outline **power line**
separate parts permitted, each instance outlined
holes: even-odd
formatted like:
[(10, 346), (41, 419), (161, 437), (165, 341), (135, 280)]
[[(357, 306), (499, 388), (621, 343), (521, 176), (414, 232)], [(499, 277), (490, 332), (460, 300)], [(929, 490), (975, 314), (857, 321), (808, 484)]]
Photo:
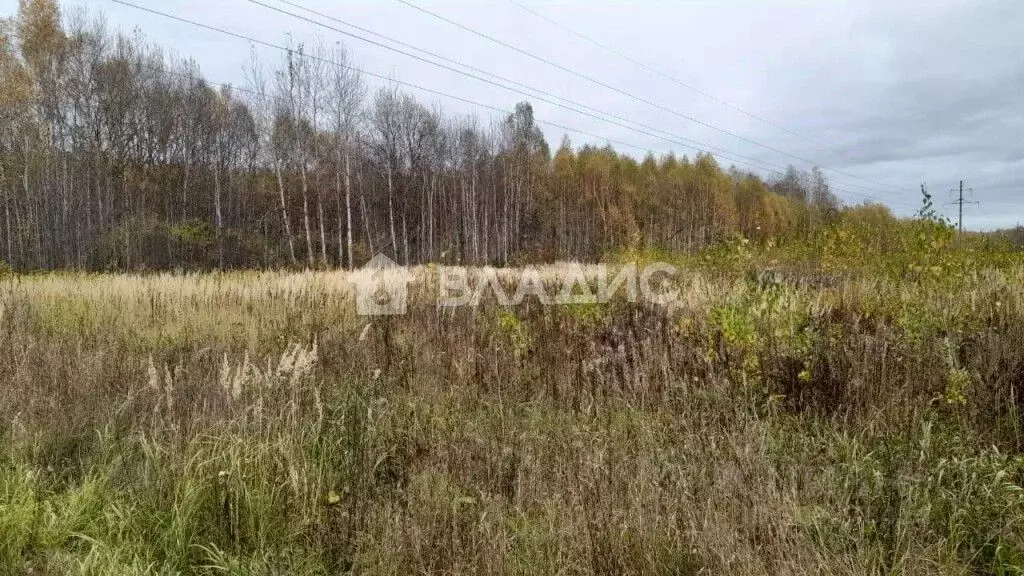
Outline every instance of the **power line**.
[[(677, 145), (701, 151), (715, 150), (725, 159), (737, 161), (727, 155), (776, 168), (780, 166), (758, 159), (723, 150), (646, 125), (612, 113), (600, 110), (548, 92), (445, 57), (344, 21), (286, 0), (278, 1), (316, 15), (365, 32), (430, 56), (497, 79), (533, 92), (534, 94), (515, 89), (497, 82), (447, 66), (328, 25), (263, 3), (258, 0), (248, 0), (252, 3), (292, 17), (398, 53), (406, 56), (479, 81), (580, 114), (646, 135), (661, 139)], [(645, 129), (667, 135), (678, 140), (671, 139), (610, 120), (599, 115), (605, 116), (635, 125)], [(569, 103), (569, 106), (542, 97), (549, 97)], [(598, 114), (583, 112), (581, 108)]]
[[(528, 90), (533, 94), (457, 69), (329, 25), (264, 3), (258, 0), (248, 0), (254, 4), (297, 19), (400, 54), (455, 73), (592, 118), (677, 145), (703, 151), (713, 150), (724, 159), (756, 169), (782, 174), (785, 168), (776, 164), (729, 151), (687, 138), (605, 111), (559, 96), (538, 88), (509, 79), (487, 71), (443, 56), (309, 8), (288, 0), (277, 0), (282, 3), (315, 15), (438, 59)], [(846, 193), (875, 201), (881, 201), (873, 196), (836, 187)], [(850, 185), (881, 193), (889, 193), (851, 182)], [(547, 99), (545, 96), (569, 103), (569, 105)], [(644, 130), (620, 123), (625, 122), (638, 126)], [(765, 165), (755, 167), (750, 162)], [(609, 121), (609, 117), (622, 122)], [(582, 111), (581, 108), (597, 114)]]
[[(267, 98), (276, 101), (287, 102), (287, 98), (275, 95), (264, 93), (228, 82), (221, 82), (212, 80), (205, 74), (198, 75), (191, 72), (182, 72), (173, 70), (164, 65), (138, 61), (134, 63), (146, 69), (192, 81), (197, 81), (232, 92), (239, 92), (249, 94), (258, 98)], [(366, 121), (368, 118), (364, 113), (352, 116)], [(21, 37), (15, 33), (11, 33), (7, 35), (12, 38), (21, 40)], [(183, 64), (195, 63), (192, 59), (182, 61)]]
[[(735, 138), (788, 157), (813, 165), (819, 165), (814, 160), (793, 154), (738, 134), (659, 104), (641, 96), (628, 92), (585, 74), (557, 63), (549, 59), (542, 57), (450, 19), (442, 15), (422, 7), (408, 0), (395, 0), (400, 3), (463, 30), (550, 66), (621, 95)], [(837, 173), (854, 179), (868, 182), (900, 191), (901, 189), (891, 185), (854, 175), (838, 169), (822, 169)]]
[[(512, 114), (509, 110), (492, 106), (410, 83), (383, 76), (304, 53), (301, 56), (349, 69), (389, 82), (393, 82), (426, 92), (460, 101), (504, 114)], [(131, 7), (153, 14), (158, 15), (244, 40), (288, 52), (289, 48), (240, 34), (224, 29), (200, 23), (121, 0), (110, 0), (115, 3)], [(548, 121), (536, 120), (538, 123), (547, 125), (593, 138), (649, 152), (651, 149), (607, 138), (591, 133), (572, 128)], [(507, 89), (504, 85), (479, 78), (479, 79)], [(409, 56), (417, 58), (429, 63), (429, 61), (413, 55)], [(628, 129), (633, 129), (626, 125), (616, 124)], [(655, 134), (647, 134), (654, 137), (662, 138)], [(560, 105), (554, 102), (548, 102), (554, 105)], [(726, 158), (740, 163), (744, 162)], [(590, 115), (595, 118), (602, 119), (597, 116)]]
[[(513, 114), (510, 110), (478, 102), (406, 81), (399, 80), (331, 60), (306, 53), (295, 55), (369, 76), (383, 81), (400, 85), (410, 88), (483, 108), (506, 115)], [(199, 22), (132, 3), (125, 0), (110, 0), (111, 2), (136, 9), (183, 23), (230, 36), (256, 44), (295, 54), (290, 48)], [(648, 148), (608, 138), (553, 122), (536, 119), (537, 123), (551, 126), (559, 129), (622, 146), (649, 152), (654, 152)]]
[(516, 0), (507, 0), (512, 4), (560, 29), (580, 38), (595, 46), (596, 46), (653, 74), (704, 97), (713, 102), (733, 110), (798, 138), (811, 142), (812, 140), (771, 120), (746, 110), (736, 105), (715, 96), (645, 63), (595, 39), (552, 19)]
[[(302, 52), (299, 56), (352, 71), (387, 82), (393, 83), (434, 95), (443, 97), (507, 115), (512, 114), (510, 110), (490, 105), (430, 88), (406, 81), (399, 80), (352, 66), (336, 62), (332, 60)], [(110, 0), (111, 2), (170, 19), (182, 23), (218, 33), (255, 44), (268, 47), (288, 53), (295, 53), (291, 48), (242, 34), (182, 17), (132, 3), (125, 0)], [(589, 132), (570, 127), (554, 122), (537, 119), (537, 123), (580, 135), (648, 153), (654, 152), (649, 148), (602, 136)]]

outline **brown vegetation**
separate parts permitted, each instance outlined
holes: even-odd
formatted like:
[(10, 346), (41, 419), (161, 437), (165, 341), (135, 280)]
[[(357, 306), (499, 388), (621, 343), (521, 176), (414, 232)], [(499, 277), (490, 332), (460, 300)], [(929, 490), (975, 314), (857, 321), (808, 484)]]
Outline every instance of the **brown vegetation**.
[(934, 280), (908, 281), (877, 276), (819, 287), (767, 276), (757, 283), (727, 270), (722, 259), (717, 271), (688, 271), (677, 304), (666, 308), (619, 302), (606, 306), (541, 307), (530, 301), (516, 308), (436, 309), (428, 286), (435, 271), (419, 269), (407, 316), (369, 319), (355, 316), (350, 280), (344, 273), (9, 277), (0, 292), (2, 409), (6, 450), (0, 458), (0, 563), (9, 573), (394, 573), (752, 574), (1013, 573), (1022, 566), (1024, 511), (1020, 376), (1024, 363), (1021, 268), (991, 269), (957, 278), (955, 296), (938, 291)]

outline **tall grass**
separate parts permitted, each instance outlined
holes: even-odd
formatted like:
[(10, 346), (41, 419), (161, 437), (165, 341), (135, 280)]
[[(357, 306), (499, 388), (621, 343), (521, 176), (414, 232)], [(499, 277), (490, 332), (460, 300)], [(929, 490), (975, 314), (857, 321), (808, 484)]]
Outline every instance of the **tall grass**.
[(778, 277), (750, 279), (738, 268), (690, 270), (682, 278), (681, 300), (668, 308), (618, 301), (605, 306), (542, 307), (530, 299), (517, 307), (435, 308), (429, 268), (417, 269), (407, 316), (368, 319), (355, 315), (353, 286), (365, 278), (340, 273), (10, 277), (1, 281), (0, 308), (0, 572), (12, 574), (795, 574), (1019, 574), (1024, 568), (1024, 476), (1021, 379), (1024, 374), (1024, 267), (1002, 266), (935, 281), (870, 273), (823, 282)]

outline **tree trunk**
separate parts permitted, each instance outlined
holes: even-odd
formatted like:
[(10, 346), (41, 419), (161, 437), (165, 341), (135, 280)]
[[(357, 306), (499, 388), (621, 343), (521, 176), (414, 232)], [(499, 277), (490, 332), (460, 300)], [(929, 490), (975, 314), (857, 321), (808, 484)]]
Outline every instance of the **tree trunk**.
[(183, 222), (187, 220), (188, 192), (188, 188), (190, 180), (190, 164), (186, 159), (185, 165), (182, 189), (181, 221)]
[(324, 267), (328, 267), (328, 260), (325, 219), (323, 201), (323, 193), (318, 185), (317, 195), (318, 209), (318, 219), (320, 236), (321, 254), (321, 262)]
[(307, 265), (312, 268), (314, 265), (314, 250), (308, 204), (308, 187), (307, 172), (304, 157), (301, 161), (300, 171), (301, 177), (301, 186), (303, 205), (303, 219), (307, 253)]
[(388, 199), (389, 221), (391, 241), (393, 252), (392, 254), (396, 261), (399, 259), (398, 252), (398, 246), (394, 215), (393, 188), (392, 168), (389, 165), (388, 172)]
[[(343, 216), (341, 195), (342, 197), (342, 179), (341, 175), (342, 153), (339, 140), (339, 145), (336, 156), (335, 173), (335, 199), (337, 223), (337, 250), (338, 266), (341, 270), (346, 268), (345, 247), (343, 236), (345, 228), (342, 221)], [(348, 192), (346, 189), (346, 205), (348, 200)]]
[(287, 210), (287, 206), (284, 183), (279, 159), (275, 159), (275, 171), (279, 192), (281, 215), (284, 225), (289, 251), (290, 263), (297, 264), (294, 245), (294, 240), (290, 224)]
[(322, 265), (327, 268), (328, 264), (328, 252), (326, 236), (326, 225), (324, 209), (323, 195), (321, 181), (320, 170), (316, 170), (314, 180), (317, 190), (317, 202), (318, 222), (320, 238), (321, 255)]
[(220, 176), (219, 178), (219, 166), (214, 165), (213, 169), (215, 192), (214, 196), (215, 204), (215, 215), (216, 239), (218, 254), (218, 268), (223, 270), (224, 266), (223, 223)]
[(346, 145), (345, 156), (345, 203), (346, 225), (346, 242), (348, 265), (350, 269), (354, 269), (353, 248), (352, 214), (351, 207), (351, 176), (350, 153)]
[(363, 218), (365, 235), (370, 253), (374, 255), (374, 244), (372, 231), (370, 226), (369, 213), (367, 209), (362, 183), (362, 171), (357, 172), (357, 182), (359, 186), (359, 191), (361, 211)]
[(6, 234), (7, 256), (7, 264), (12, 267), (15, 267), (13, 247), (12, 222), (10, 208), (10, 194), (5, 192), (5, 226)]

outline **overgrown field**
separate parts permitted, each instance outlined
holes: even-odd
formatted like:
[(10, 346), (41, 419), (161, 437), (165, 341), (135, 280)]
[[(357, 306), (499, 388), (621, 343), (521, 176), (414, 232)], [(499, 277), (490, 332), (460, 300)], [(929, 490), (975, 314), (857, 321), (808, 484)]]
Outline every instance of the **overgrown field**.
[(960, 267), (941, 260), (899, 274), (838, 272), (817, 261), (811, 270), (756, 275), (763, 262), (735, 247), (715, 265), (679, 259), (681, 299), (668, 308), (618, 301), (609, 305), (542, 307), (530, 301), (516, 307), (437, 309), (432, 302), (433, 268), (418, 269), (408, 315), (388, 319), (356, 316), (350, 276), (340, 273), (250, 273), (183, 276), (11, 276), (0, 280), (0, 573), (17, 574), (753, 574), (1020, 574), (1024, 567), (1024, 282), (1024, 267), (1012, 262)]

